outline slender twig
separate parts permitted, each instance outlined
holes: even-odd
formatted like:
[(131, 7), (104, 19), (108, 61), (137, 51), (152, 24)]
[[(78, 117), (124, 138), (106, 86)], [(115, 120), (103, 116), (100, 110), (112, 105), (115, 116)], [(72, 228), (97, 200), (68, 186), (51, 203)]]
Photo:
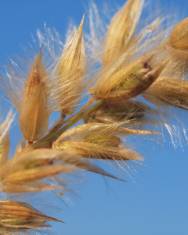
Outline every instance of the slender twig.
[[(34, 148), (49, 147), (50, 147), (53, 141), (54, 141), (65, 131), (87, 116), (90, 112), (97, 110), (103, 103), (103, 101), (95, 101), (92, 99), (90, 99), (81, 109), (78, 113), (64, 121), (63, 122), (62, 117), (49, 132), (47, 135), (40, 139), (35, 143), (31, 146)], [(94, 101), (96, 103), (93, 105)]]

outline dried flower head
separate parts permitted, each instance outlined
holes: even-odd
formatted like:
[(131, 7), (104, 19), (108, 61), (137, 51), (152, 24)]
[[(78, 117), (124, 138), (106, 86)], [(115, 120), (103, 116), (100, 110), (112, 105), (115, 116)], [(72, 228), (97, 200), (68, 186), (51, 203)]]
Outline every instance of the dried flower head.
[(38, 191), (51, 190), (56, 189), (56, 186), (51, 185), (43, 182), (42, 180), (46, 179), (50, 179), (52, 177), (61, 173), (71, 173), (76, 168), (72, 165), (64, 164), (61, 160), (61, 153), (59, 152), (48, 149), (39, 149), (37, 150), (32, 150), (24, 151), (15, 155), (14, 158), (8, 161), (1, 167), (0, 178), (1, 190), (5, 192), (11, 192), (9, 193), (20, 192), (27, 192)]
[(24, 88), (23, 101), (22, 99), (20, 110), (20, 127), (23, 134), (26, 140), (32, 142), (44, 135), (48, 128), (48, 119), (49, 113), (47, 103), (48, 105), (47, 88), (47, 74), (43, 64), (42, 63), (42, 54), (36, 55), (36, 57), (27, 78)]
[[(91, 158), (107, 160), (139, 160), (140, 156), (135, 152), (124, 147), (121, 140), (118, 135), (122, 133), (130, 134), (131, 130), (125, 128), (121, 128), (120, 126), (116, 124), (112, 125), (96, 123), (88, 123), (90, 124), (85, 124), (74, 128), (69, 130), (64, 133), (54, 142), (53, 147), (55, 149), (81, 156), (85, 158)], [(139, 135), (139, 129), (137, 133)]]
[(31, 229), (33, 230), (37, 229), (41, 229), (45, 227), (49, 227), (49, 224), (46, 222), (53, 221), (60, 221), (55, 218), (42, 214), (41, 212), (33, 208), (29, 205), (25, 203), (16, 201), (5, 200), (1, 200), (0, 203), (0, 233), (1, 231), (5, 232), (2, 234), (7, 234), (10, 232), (23, 232)]
[(9, 130), (14, 118), (14, 116), (12, 112), (10, 111), (7, 115), (5, 120), (0, 124), (0, 165), (1, 165), (5, 162), (7, 161), (9, 153), (10, 142), (9, 141)]
[(188, 109), (188, 81), (184, 80), (177, 79), (173, 78), (173, 79), (164, 77), (154, 83), (145, 93), (146, 94), (145, 97), (152, 101), (157, 102), (157, 100), (160, 101), (162, 101), (170, 105), (178, 107), (185, 109)]
[(64, 114), (69, 114), (73, 111), (79, 100), (82, 94), (84, 86), (83, 80), (86, 68), (85, 48), (84, 43), (83, 33), (83, 29), (84, 17), (80, 24), (80, 25), (77, 29), (73, 29), (68, 37), (61, 55), (58, 59), (53, 72), (55, 77), (54, 89), (52, 86), (52, 92), (53, 92), (52, 96), (59, 104), (59, 109), (63, 111)]
[(188, 51), (187, 53), (188, 45), (188, 18), (185, 18), (185, 19), (178, 23), (173, 29), (169, 38), (169, 42), (168, 45), (170, 50), (172, 54), (173, 55), (180, 59), (184, 59), (187, 60), (188, 58)]
[(150, 115), (155, 113), (156, 111), (147, 105), (138, 101), (134, 100), (129, 100), (125, 102), (115, 102), (117, 103), (109, 102), (105, 102), (101, 105), (99, 109), (90, 112), (85, 118), (85, 122), (99, 122), (106, 123), (123, 122), (128, 126), (134, 124), (144, 124), (149, 122), (149, 117)]
[(112, 19), (107, 31), (105, 39), (104, 47), (103, 62), (105, 64), (112, 63), (110, 62), (114, 61), (125, 52), (128, 47), (131, 40), (134, 34), (142, 11), (144, 0), (128, 0), (124, 6), (118, 11)]
[(105, 100), (112, 101), (116, 102), (122, 100), (127, 100), (140, 94), (144, 91), (157, 79), (164, 67), (164, 62), (154, 67), (153, 66), (151, 61), (153, 56), (144, 56), (131, 63), (126, 64), (122, 63), (118, 64), (118, 63), (109, 68), (105, 68), (99, 75), (99, 78), (96, 83), (95, 87), (90, 90), (95, 98)]

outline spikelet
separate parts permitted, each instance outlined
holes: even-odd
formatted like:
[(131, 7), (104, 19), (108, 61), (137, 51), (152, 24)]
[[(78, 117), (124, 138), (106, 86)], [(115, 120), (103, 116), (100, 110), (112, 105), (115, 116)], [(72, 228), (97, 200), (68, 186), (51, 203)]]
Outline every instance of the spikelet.
[(84, 141), (68, 141), (62, 144), (56, 144), (54, 145), (56, 149), (67, 151), (69, 153), (76, 154), (74, 155), (78, 154), (85, 158), (89, 158), (107, 160), (120, 160), (118, 161), (125, 160), (139, 160), (141, 159), (139, 155), (135, 152), (129, 149), (114, 147), (108, 147), (102, 144), (96, 143), (92, 143)]
[(116, 103), (104, 102), (99, 109), (90, 112), (85, 118), (85, 122), (98, 122), (105, 123), (124, 122), (128, 125), (135, 124), (143, 124), (149, 122), (148, 116), (151, 114), (155, 113), (155, 110), (154, 110), (147, 105), (135, 100), (128, 100), (130, 101)]
[(9, 194), (22, 194), (20, 195), (27, 193), (36, 193), (46, 191), (52, 191), (59, 190), (63, 191), (65, 189), (61, 186), (55, 185), (51, 185), (48, 183), (43, 183), (35, 181), (34, 182), (20, 183), (10, 183), (10, 184), (6, 182), (5, 184), (4, 182), (2, 186), (1, 184), (1, 191), (5, 192)]
[(91, 90), (93, 96), (98, 99), (111, 101), (116, 102), (129, 99), (136, 96), (140, 94), (145, 90), (157, 79), (161, 72), (164, 68), (166, 62), (160, 62), (162, 63), (153, 67), (151, 60), (153, 56), (145, 56), (138, 59), (132, 63), (126, 65), (122, 64), (117, 66), (115, 65), (111, 68), (107, 68), (99, 74), (99, 77), (95, 85)]
[(47, 131), (48, 127), (48, 119), (49, 113), (47, 103), (48, 105), (47, 88), (46, 84), (47, 82), (47, 74), (44, 67), (42, 63), (42, 55), (40, 52), (36, 57), (26, 80), (24, 90), (23, 99), (21, 103), (20, 116), (19, 118), (21, 130), (26, 140), (32, 142), (36, 140), (42, 136)]
[(120, 128), (119, 125), (111, 125), (96, 123), (88, 123), (90, 124), (85, 124), (74, 128), (67, 131), (60, 136), (53, 144), (53, 148), (58, 150), (62, 150), (71, 154), (76, 154), (81, 156), (85, 158), (89, 158), (115, 160), (139, 160), (140, 156), (135, 152), (131, 150), (124, 148), (120, 139), (117, 135), (123, 132), (131, 134), (127, 132), (130, 130)]
[(61, 185), (52, 185), (48, 183), (43, 182), (44, 179), (49, 179), (54, 176), (58, 176), (60, 174), (64, 174), (71, 173), (79, 168), (92, 172), (105, 176), (116, 179), (118, 178), (104, 170), (86, 161), (84, 161), (78, 156), (74, 155), (74, 159), (69, 152), (63, 151), (58, 151), (47, 149), (39, 149), (37, 150), (30, 150), (19, 153), (11, 160), (1, 167), (0, 180), (1, 185), (1, 189), (3, 192), (14, 193), (21, 193), (36, 192), (58, 190), (64, 190), (64, 187)]
[(39, 211), (30, 206), (30, 205), (23, 202), (14, 201), (6, 200), (1, 200), (0, 203), (0, 232), (2, 231), (6, 232), (2, 234), (8, 234), (8, 232), (23, 232), (32, 229), (41, 229), (47, 227), (49, 227), (49, 225), (50, 224), (46, 223), (50, 221), (61, 222), (57, 219), (43, 214)]
[(60, 57), (55, 68), (55, 75), (57, 78), (58, 85), (57, 83), (58, 88), (56, 87), (54, 93), (57, 93), (57, 89), (59, 94), (56, 94), (61, 110), (66, 114), (71, 113), (74, 109), (80, 98), (81, 94), (83, 90), (83, 79), (86, 67), (85, 54), (84, 42), (83, 35), (83, 29), (84, 17), (79, 26), (68, 38), (61, 56)]
[(7, 133), (0, 143), (0, 164), (2, 164), (7, 161), (9, 155), (10, 145), (10, 138), (8, 133)]
[(48, 149), (39, 149), (37, 150), (32, 150), (23, 152), (16, 155), (14, 157), (1, 167), (0, 177), (1, 187), (3, 191), (16, 192), (19, 190), (18, 186), (21, 186), (20, 191), (23, 190), (24, 192), (51, 190), (56, 188), (49, 185), (45, 184), (40, 180), (49, 179), (53, 176), (57, 175), (61, 173), (69, 173), (76, 169), (74, 168), (76, 167), (68, 165), (58, 161), (62, 153)]
[(174, 56), (178, 59), (183, 60), (188, 60), (188, 23), (188, 18), (185, 18), (185, 19), (178, 23), (173, 29), (169, 38), (168, 47), (169, 50), (172, 54)]
[(138, 23), (140, 16), (141, 15), (144, 1), (142, 0), (128, 0), (124, 6), (116, 13), (114, 17), (113, 17), (108, 29), (105, 40), (104, 46), (103, 63), (106, 64), (110, 63), (115, 60), (125, 52), (132, 38)]
[(1, 165), (5, 162), (7, 161), (9, 153), (10, 142), (9, 141), (9, 130), (14, 118), (14, 116), (12, 112), (10, 111), (7, 115), (5, 120), (0, 125), (0, 165)]
[(158, 100), (162, 101), (170, 105), (181, 108), (186, 109), (188, 109), (188, 81), (184, 80), (167, 78), (164, 77), (154, 83), (145, 93), (146, 94), (145, 97), (154, 102), (158, 102), (156, 101)]
[(86, 170), (86, 171), (101, 175), (107, 177), (109, 177), (113, 179), (119, 180), (121, 179), (117, 177), (110, 173), (98, 166), (97, 166), (90, 162), (86, 159), (82, 159), (82, 156), (79, 156), (77, 152), (73, 150), (74, 151), (68, 151), (62, 149), (60, 150), (61, 154), (61, 158), (66, 164), (70, 164), (82, 170)]

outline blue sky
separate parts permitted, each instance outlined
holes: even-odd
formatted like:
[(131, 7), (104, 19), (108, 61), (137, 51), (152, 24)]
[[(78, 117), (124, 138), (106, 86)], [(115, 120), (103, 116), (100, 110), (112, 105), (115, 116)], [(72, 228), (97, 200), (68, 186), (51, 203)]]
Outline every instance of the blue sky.
[[(167, 140), (165, 143), (156, 143), (151, 140), (140, 140), (140, 138), (133, 138), (131, 143), (145, 156), (145, 162), (141, 165), (131, 165), (129, 171), (123, 175), (127, 179), (126, 183), (115, 182), (110, 180), (105, 180), (98, 176), (85, 174), (72, 185), (72, 189), (76, 191), (68, 195), (65, 203), (60, 200), (51, 201), (49, 197), (37, 200), (35, 195), (35, 204), (47, 211), (51, 211), (65, 220), (65, 225), (55, 225), (53, 234), (62, 235), (148, 235), (188, 235), (188, 202), (187, 204), (188, 192), (187, 182), (188, 176), (188, 151), (185, 140), (183, 149), (179, 147), (175, 149)], [(31, 41), (31, 35), (35, 34), (35, 31), (43, 27), (44, 23), (51, 27), (55, 27), (64, 36), (69, 21), (72, 19), (78, 24), (90, 1), (85, 0), (33, 0), (29, 1), (23, 0), (0, 0), (0, 65), (6, 63), (7, 59), (18, 54), (22, 54), (22, 48)], [(169, 9), (173, 12), (174, 18), (181, 18), (188, 15), (188, 4), (187, 0), (161, 0), (160, 4), (163, 11), (168, 13)], [(188, 124), (186, 111), (178, 111), (174, 113), (180, 117), (186, 128)], [(105, 1), (114, 6), (122, 5), (123, 0)], [(101, 7), (104, 1), (97, 0), (97, 4)], [(151, 3), (158, 5), (158, 1), (150, 0)], [(56, 206), (50, 207), (51, 204)]]

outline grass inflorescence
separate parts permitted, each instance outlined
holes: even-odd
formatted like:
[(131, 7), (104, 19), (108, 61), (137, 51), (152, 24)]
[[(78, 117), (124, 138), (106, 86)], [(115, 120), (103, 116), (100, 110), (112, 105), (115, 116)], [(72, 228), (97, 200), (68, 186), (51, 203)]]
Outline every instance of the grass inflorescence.
[[(98, 30), (94, 25), (95, 15), (98, 22), (102, 21), (95, 5), (93, 3), (89, 17), (90, 33), (84, 33), (84, 24), (88, 17), (83, 17), (79, 26), (70, 29), (63, 47), (58, 35), (48, 28), (48, 33), (40, 34), (40, 48), (25, 73), (20, 74), (18, 62), (11, 60), (6, 72), (1, 74), (1, 88), (16, 110), (19, 122), (19, 127), (23, 137), (12, 155), (8, 154), (11, 147), (9, 136), (10, 125), (15, 121), (13, 111), (9, 112), (6, 118), (0, 125), (0, 192), (10, 195), (14, 194), (19, 195), (48, 191), (61, 192), (62, 196), (67, 190), (67, 177), (79, 171), (84, 170), (117, 180), (122, 180), (119, 176), (95, 165), (95, 161), (112, 162), (126, 162), (143, 161), (143, 156), (125, 144), (128, 136), (135, 135), (139, 137), (155, 135), (160, 136), (161, 125), (168, 126), (164, 121), (161, 107), (173, 106), (177, 108), (188, 109), (188, 83), (185, 78), (188, 71), (188, 19), (185, 19), (174, 26), (165, 27), (163, 23), (163, 17), (157, 17), (144, 25), (140, 24), (142, 12), (144, 8), (144, 0), (127, 0), (123, 7), (112, 17), (103, 36), (97, 38)], [(60, 220), (46, 215), (23, 202), (11, 200), (0, 200), (0, 234), (9, 234), (44, 228), (50, 226), (47, 222)], [(55, 112), (59, 112), (59, 119), (53, 123), (49, 123), (49, 117)], [(50, 43), (58, 43), (59, 53), (54, 53)], [(96, 50), (95, 45), (102, 45), (100, 53)], [(51, 63), (46, 64), (46, 55)], [(48, 38), (49, 33), (52, 40)]]

